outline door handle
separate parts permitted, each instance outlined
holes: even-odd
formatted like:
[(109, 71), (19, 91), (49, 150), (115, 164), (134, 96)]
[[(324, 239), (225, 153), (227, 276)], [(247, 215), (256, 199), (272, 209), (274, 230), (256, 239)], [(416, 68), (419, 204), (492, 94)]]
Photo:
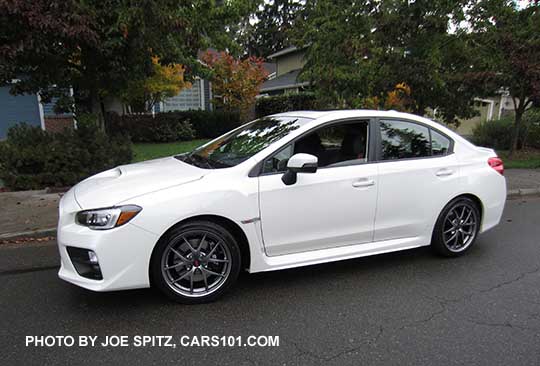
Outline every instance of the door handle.
[(363, 187), (367, 187), (375, 185), (375, 181), (371, 179), (360, 179), (358, 180), (353, 182), (352, 185), (353, 187), (358, 188)]
[(451, 169), (447, 168), (442, 168), (444, 169), (441, 169), (436, 172), (436, 176), (440, 177), (445, 176), (449, 176), (453, 174), (455, 172)]

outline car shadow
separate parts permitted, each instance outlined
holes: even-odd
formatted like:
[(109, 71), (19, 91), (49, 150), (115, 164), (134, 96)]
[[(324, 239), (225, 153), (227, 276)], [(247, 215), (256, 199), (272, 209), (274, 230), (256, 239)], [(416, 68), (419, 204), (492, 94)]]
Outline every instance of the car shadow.
[[(231, 291), (213, 303), (192, 307), (201, 310), (200, 306), (210, 308), (237, 305), (246, 302), (268, 301), (293, 294), (332, 290), (339, 284), (340, 287), (351, 290), (360, 281), (365, 284), (372, 280), (373, 286), (384, 285), (384, 281), (397, 280), (405, 273), (409, 276), (421, 275), (425, 276), (432, 272), (443, 271), (445, 266), (466, 266), (480, 257), (489, 247), (489, 243), (484, 244), (481, 237), (478, 242), (465, 256), (455, 259), (449, 259), (434, 255), (429, 247), (424, 247), (397, 252), (283, 270), (250, 274), (246, 272), (241, 273), (237, 283)], [(157, 308), (183, 306), (187, 309), (191, 306), (177, 304), (169, 300), (155, 289), (143, 289), (96, 293), (71, 285), (65, 284), (70, 287), (69, 298), (72, 302), (94, 308), (100, 308), (105, 310), (109, 308)], [(463, 264), (455, 264), (457, 259)]]

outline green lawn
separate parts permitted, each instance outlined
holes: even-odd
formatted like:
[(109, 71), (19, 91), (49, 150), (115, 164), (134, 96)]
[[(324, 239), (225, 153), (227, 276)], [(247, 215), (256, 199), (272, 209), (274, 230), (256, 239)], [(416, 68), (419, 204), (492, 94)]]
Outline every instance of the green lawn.
[(497, 151), (498, 155), (503, 159), (505, 169), (520, 168), (525, 169), (529, 169), (540, 168), (540, 150), (529, 150), (525, 151), (517, 151), (511, 159), (508, 156), (508, 151)]
[(204, 139), (203, 139), (189, 141), (168, 143), (137, 143), (133, 145), (133, 151), (134, 153), (133, 162), (138, 162), (157, 158), (169, 156), (191, 151), (197, 147), (202, 145), (209, 140)]

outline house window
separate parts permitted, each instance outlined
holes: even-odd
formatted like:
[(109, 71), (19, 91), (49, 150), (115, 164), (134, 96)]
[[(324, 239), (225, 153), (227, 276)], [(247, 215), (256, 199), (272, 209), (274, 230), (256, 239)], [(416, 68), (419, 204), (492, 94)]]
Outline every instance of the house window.
[(179, 94), (171, 98), (166, 99), (163, 103), (163, 112), (172, 111), (184, 110), (197, 109), (202, 109), (201, 96), (201, 84), (200, 80), (195, 80), (192, 84), (191, 88), (182, 90)]

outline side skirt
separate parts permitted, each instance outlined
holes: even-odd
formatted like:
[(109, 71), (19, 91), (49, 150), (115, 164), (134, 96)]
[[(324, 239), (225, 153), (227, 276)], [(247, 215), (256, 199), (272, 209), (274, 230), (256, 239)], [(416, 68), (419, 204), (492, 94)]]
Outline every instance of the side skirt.
[(368, 256), (410, 249), (429, 245), (429, 239), (421, 237), (410, 237), (377, 242), (352, 245), (306, 252), (296, 253), (269, 257), (263, 254), (261, 260), (252, 261), (250, 272), (252, 273), (277, 270), (318, 264)]

